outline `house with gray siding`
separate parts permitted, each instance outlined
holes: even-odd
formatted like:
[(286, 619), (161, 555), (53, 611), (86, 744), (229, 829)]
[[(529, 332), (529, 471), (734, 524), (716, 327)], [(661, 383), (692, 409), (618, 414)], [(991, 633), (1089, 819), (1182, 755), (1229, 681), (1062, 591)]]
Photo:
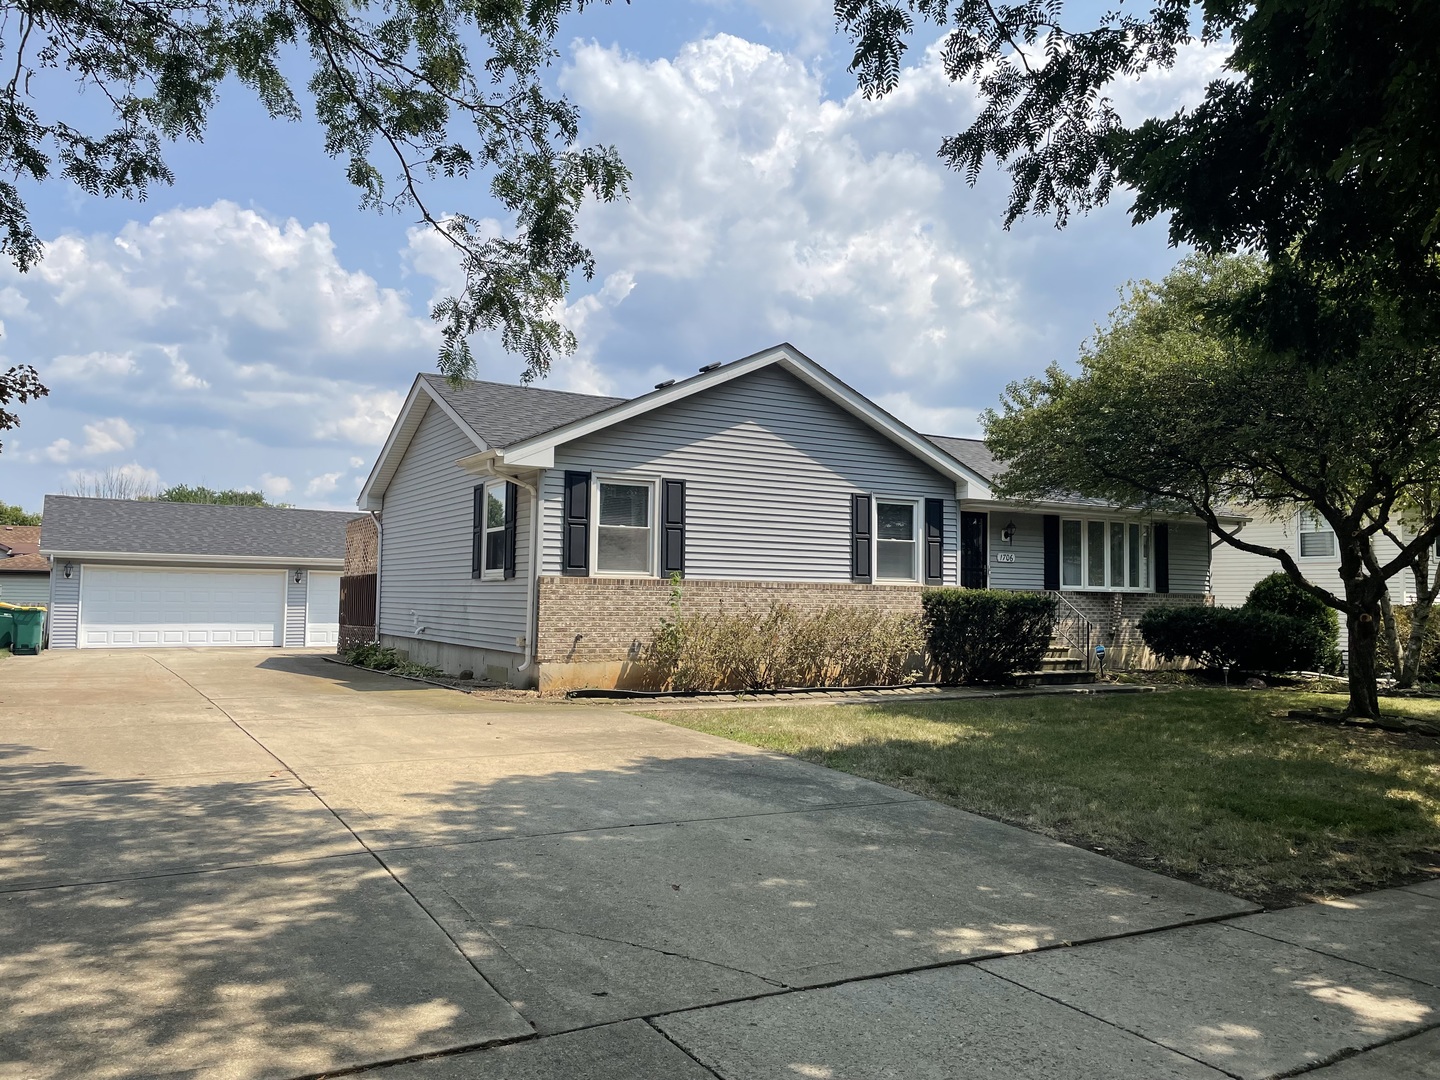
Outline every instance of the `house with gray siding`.
[(39, 553), (40, 526), (4, 525), (0, 527), (0, 602), (21, 606), (46, 605), (49, 599), (50, 567), (48, 558)]
[(671, 578), (680, 577), (687, 612), (765, 610), (774, 601), (812, 610), (837, 605), (862, 605), (917, 613), (925, 585), (1055, 590), (1076, 619), (1094, 621), (1096, 642), (1113, 639), (1157, 598), (1205, 603), (1210, 551), (1202, 525), (1083, 502), (1044, 506), (1007, 503), (991, 491), (998, 468), (980, 442), (918, 434), (789, 345), (782, 345), (625, 399), (418, 375), (364, 488), (358, 505), (379, 519), (377, 637), (418, 661), (541, 689), (643, 684), (645, 648), (671, 604)]

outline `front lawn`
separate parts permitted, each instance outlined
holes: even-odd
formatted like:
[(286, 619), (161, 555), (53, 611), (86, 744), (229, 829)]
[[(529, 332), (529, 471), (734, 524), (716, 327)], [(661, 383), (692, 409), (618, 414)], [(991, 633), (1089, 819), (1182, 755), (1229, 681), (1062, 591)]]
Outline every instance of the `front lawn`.
[[(811, 706), (656, 713), (659, 719), (819, 763), (1098, 850), (1117, 858), (1271, 905), (1376, 888), (1440, 871), (1440, 738), (1336, 727), (1279, 719), (1276, 713), (1334, 703), (1321, 695), (1201, 689), (1130, 696), (1017, 698), (872, 706)], [(1440, 700), (1386, 700), (1386, 711), (1440, 723)]]

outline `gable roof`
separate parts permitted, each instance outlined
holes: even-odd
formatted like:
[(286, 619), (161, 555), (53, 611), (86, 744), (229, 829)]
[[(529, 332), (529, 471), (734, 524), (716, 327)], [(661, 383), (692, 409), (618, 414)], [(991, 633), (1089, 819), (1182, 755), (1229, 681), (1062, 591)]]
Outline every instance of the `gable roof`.
[(0, 525), (0, 558), (0, 573), (47, 573), (50, 568), (48, 558), (39, 554), (40, 526)]
[(444, 376), (427, 373), (419, 376), (429, 390), (447, 404), (489, 448), (505, 447), (622, 403), (627, 399), (484, 381), (466, 381), (457, 387)]
[(45, 553), (56, 557), (109, 555), (180, 556), (203, 560), (228, 559), (306, 563), (343, 563), (346, 524), (360, 515), (355, 512), (110, 499), (47, 495), (44, 504), (41, 547)]
[[(467, 383), (457, 391), (442, 376), (419, 375), (359, 496), (359, 504), (367, 509), (380, 510), (385, 492), (430, 403), (438, 404), (475, 445), (478, 453), (462, 459), (460, 465), (480, 471), (495, 468), (552, 468), (555, 447), (665, 406), (770, 365), (781, 367), (864, 423), (896, 443), (976, 497), (989, 497), (988, 480), (836, 378), (787, 342), (729, 363), (709, 365), (696, 375), (662, 385), (651, 392), (628, 400), (490, 383)], [(522, 410), (514, 423), (503, 416), (507, 402)], [(495, 404), (483, 400), (495, 394)]]
[(935, 444), (991, 482), (1003, 471), (1002, 465), (991, 452), (985, 442), (980, 439), (925, 435), (926, 439)]

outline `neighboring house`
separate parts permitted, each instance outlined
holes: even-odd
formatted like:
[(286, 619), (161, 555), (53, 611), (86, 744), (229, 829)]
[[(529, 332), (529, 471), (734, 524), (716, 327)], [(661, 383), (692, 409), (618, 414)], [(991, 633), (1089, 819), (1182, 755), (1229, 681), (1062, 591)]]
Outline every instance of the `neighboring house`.
[(357, 513), (188, 503), (100, 499), (50, 495), (45, 498), (41, 550), (51, 558), (50, 648), (250, 646), (294, 647), (337, 644), (341, 569), (344, 562), (346, 525)]
[(39, 553), (41, 526), (2, 525), (0, 529), (0, 601), (18, 605), (44, 605), (49, 603), (50, 564), (48, 559)]
[(990, 490), (995, 465), (978, 442), (921, 436), (786, 344), (626, 400), (419, 375), (360, 496), (360, 507), (379, 514), (378, 638), (419, 661), (543, 688), (631, 684), (644, 677), (643, 652), (671, 603), (670, 575), (682, 575), (681, 600), (687, 612), (760, 609), (778, 600), (806, 609), (852, 604), (918, 613), (924, 585), (1058, 590), (1071, 611), (1093, 617), (1097, 642), (1125, 637), (1139, 612), (1158, 598), (1205, 603), (1209, 548), (1203, 528), (1188, 518), (1159, 520), (1089, 502), (1027, 507), (997, 499)]
[[(1326, 522), (1312, 511), (1297, 508), (1279, 516), (1257, 515), (1242, 528), (1239, 538), (1258, 545), (1272, 547), (1290, 552), (1306, 579), (1343, 597), (1343, 583), (1339, 574), (1339, 558), (1336, 537)], [(1217, 605), (1238, 606), (1244, 603), (1254, 585), (1265, 576), (1284, 570), (1278, 560), (1239, 550), (1227, 544), (1217, 542), (1212, 559), (1212, 589)], [(1414, 598), (1414, 579), (1410, 569), (1403, 569), (1388, 582), (1391, 599), (1394, 604), (1411, 603)], [(1384, 562), (1393, 559), (1399, 550), (1386, 536), (1378, 535), (1374, 542), (1377, 556)], [(1342, 649), (1348, 640), (1344, 616), (1339, 619)], [(1440, 559), (1440, 541), (1434, 554)]]

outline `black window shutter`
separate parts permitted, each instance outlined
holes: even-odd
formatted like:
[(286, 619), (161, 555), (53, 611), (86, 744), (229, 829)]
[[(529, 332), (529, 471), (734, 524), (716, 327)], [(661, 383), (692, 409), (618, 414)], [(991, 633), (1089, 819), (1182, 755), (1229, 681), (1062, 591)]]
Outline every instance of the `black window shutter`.
[(589, 518), (591, 473), (566, 471), (564, 477), (563, 531), (562, 548), (562, 574), (568, 576), (589, 576)]
[(1153, 529), (1154, 566), (1155, 589), (1156, 593), (1168, 593), (1170, 589), (1169, 546), (1169, 533), (1168, 524), (1154, 524)]
[(513, 579), (516, 575), (517, 522), (518, 486), (512, 482), (507, 482), (505, 488), (503, 574), (505, 579)]
[(944, 543), (944, 499), (926, 499), (924, 503), (925, 517), (925, 585), (943, 585), (944, 573), (943, 555)]
[(662, 535), (662, 575), (678, 574), (683, 577), (685, 572), (686, 482), (681, 480), (663, 480)]
[(1045, 590), (1058, 591), (1060, 587), (1060, 565), (1061, 561), (1060, 540), (1060, 519), (1058, 515), (1045, 515), (1042, 520), (1043, 550), (1043, 585)]
[(858, 494), (852, 496), (852, 563), (851, 572), (852, 580), (861, 583), (871, 583), (873, 579), (872, 568), (872, 529), (871, 496)]
[(474, 486), (472, 506), (472, 578), (482, 577), (484, 561), (484, 484)]

